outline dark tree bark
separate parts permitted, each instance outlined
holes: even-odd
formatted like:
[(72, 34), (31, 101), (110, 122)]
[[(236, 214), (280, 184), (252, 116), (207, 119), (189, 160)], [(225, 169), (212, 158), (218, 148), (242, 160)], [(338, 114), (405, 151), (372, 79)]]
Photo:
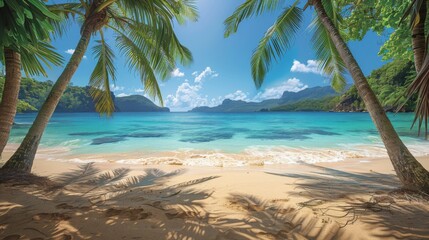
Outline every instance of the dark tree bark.
[(20, 171), (30, 172), (32, 167), (36, 152), (38, 148), (41, 138), (52, 115), (72, 77), (80, 64), (86, 51), (91, 37), (92, 29), (90, 28), (85, 28), (82, 33), (80, 40), (77, 45), (76, 49), (64, 70), (52, 88), (46, 100), (39, 111), (37, 116), (33, 124), (19, 147), (13, 155), (2, 168)]
[(19, 91), (20, 87), (21, 77), (21, 58), (19, 53), (9, 48), (4, 48), (5, 62), (5, 66), (6, 74), (4, 86), (3, 93), (0, 105), (0, 158), (6, 145), (8, 140), (11, 128), (12, 128), (17, 109)]
[(374, 123), (378, 130), (397, 175), (401, 182), (404, 188), (429, 193), (429, 173), (413, 156), (401, 140), (393, 127), (384, 110), (370, 86), (360, 67), (351, 52), (347, 45), (342, 38), (339, 32), (326, 13), (321, 0), (312, 1), (318, 16), (326, 29), (330, 32), (330, 36), (353, 79), (358, 92), (360, 96), (363, 100), (370, 115)]
[(415, 67), (417, 72), (420, 72), (422, 66), (425, 58), (427, 48), (426, 45), (425, 24), (427, 12), (427, 8), (426, 1), (424, 1), (424, 2), (419, 10), (419, 21), (412, 29), (412, 44), (414, 56)]

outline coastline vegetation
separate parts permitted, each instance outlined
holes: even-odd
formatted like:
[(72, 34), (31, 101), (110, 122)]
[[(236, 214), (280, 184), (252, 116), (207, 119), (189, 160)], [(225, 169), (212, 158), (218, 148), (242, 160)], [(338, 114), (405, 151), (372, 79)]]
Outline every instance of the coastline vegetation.
[[(280, 14), (258, 43), (250, 59), (251, 73), (256, 89), (261, 87), (273, 63), (283, 57), (292, 46), (294, 34), (302, 30), (304, 11), (311, 11), (314, 16), (310, 26), (314, 34), (312, 40), (320, 69), (331, 81), (332, 88), (341, 93), (346, 86), (346, 75), (350, 74), (354, 85), (341, 96), (331, 96), (320, 99), (308, 99), (279, 106), (266, 111), (368, 111), (389, 156), (388, 166), (384, 161), (375, 172), (370, 168), (355, 172), (354, 165), (339, 169), (304, 163), (294, 165), (283, 174), (281, 169), (271, 172), (252, 170), (264, 164), (256, 160), (246, 172), (239, 170), (203, 172), (189, 168), (189, 175), (175, 178), (188, 170), (171, 165), (163, 170), (146, 167), (108, 169), (89, 163), (70, 171), (64, 163), (44, 162), (44, 167), (55, 165), (45, 174), (55, 174), (57, 165), (63, 168), (53, 179), (31, 175), (35, 157), (45, 130), (55, 110), (69, 112), (96, 111), (102, 115), (110, 116), (117, 110), (111, 85), (116, 79), (115, 51), (105, 36), (112, 33), (116, 50), (126, 58), (130, 71), (138, 74), (146, 94), (163, 104), (159, 81), (168, 79), (177, 65), (186, 66), (193, 61), (192, 52), (182, 44), (175, 32), (174, 24), (197, 20), (198, 12), (194, 0), (79, 0), (56, 4), (41, 0), (0, 0), (0, 61), (6, 72), (0, 78), (0, 158), (5, 148), (16, 112), (37, 112), (37, 116), (20, 145), (0, 169), (1, 208), (6, 221), (1, 223), (0, 234), (9, 233), (2, 239), (20, 239), (25, 231), (57, 239), (91, 238), (120, 239), (117, 235), (134, 233), (140, 239), (142, 232), (150, 232), (148, 239), (170, 238), (187, 239), (298, 239), (312, 238), (329, 239), (351, 237), (341, 229), (361, 220), (352, 233), (365, 229), (361, 234), (369, 238), (427, 238), (429, 173), (404, 144), (387, 116), (386, 111), (415, 111), (414, 124), (428, 136), (429, 102), (428, 0), (395, 1), (327, 0), (284, 1), (276, 0), (246, 0), (224, 21), (226, 38), (237, 32), (244, 20), (276, 11)], [(349, 48), (348, 41), (361, 39), (369, 32), (383, 33), (394, 30), (379, 52), (389, 63), (365, 76)], [(56, 81), (39, 82), (30, 77), (46, 74), (45, 67), (62, 65), (63, 59), (50, 44), (52, 36), (62, 38), (68, 22), (80, 24), (80, 38), (73, 53)], [(116, 133), (96, 132), (91, 129), (85, 132), (73, 132), (74, 136), (90, 135), (95, 137), (91, 145), (116, 143), (131, 138), (158, 138), (165, 133)], [(92, 52), (97, 59), (87, 87), (71, 86), (71, 81), (91, 42), (95, 43)], [(232, 138), (232, 131), (249, 131), (243, 125), (223, 134), (220, 129), (201, 129), (200, 136), (188, 136), (182, 142), (207, 142)], [(277, 126), (269, 137), (263, 127), (258, 135), (246, 139), (279, 138)], [(154, 104), (141, 96), (130, 96), (127, 100), (147, 106)], [(309, 129), (307, 135), (317, 134), (324, 137), (337, 134), (320, 128), (315, 132)], [(253, 196), (255, 192), (277, 197), (266, 201)], [(297, 139), (292, 128), (288, 140), (311, 138), (305, 135)], [(176, 151), (165, 158), (175, 165)], [(230, 193), (232, 187), (238, 187), (247, 194)], [(189, 157), (197, 160), (207, 158), (199, 153)], [(180, 130), (163, 126), (165, 132)], [(237, 183), (243, 174), (246, 182)], [(189, 127), (199, 127), (195, 120)], [(146, 224), (127, 224), (139, 221)], [(396, 175), (391, 174), (392, 165)]]

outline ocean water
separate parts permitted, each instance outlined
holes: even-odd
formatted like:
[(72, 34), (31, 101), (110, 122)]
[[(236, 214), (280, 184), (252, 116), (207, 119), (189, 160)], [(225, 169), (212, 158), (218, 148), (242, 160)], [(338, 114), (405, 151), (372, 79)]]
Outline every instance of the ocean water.
[[(55, 113), (42, 139), (41, 146), (62, 149), (61, 152), (67, 155), (67, 159), (77, 161), (86, 161), (97, 159), (101, 161), (109, 161), (109, 155), (115, 155), (115, 161), (142, 164), (160, 164), (164, 161), (168, 164), (201, 165), (210, 165), (283, 164), (301, 162), (339, 161), (349, 158), (360, 158), (386, 156), (382, 143), (368, 113), (295, 112), (267, 113), (117, 113), (111, 118), (100, 117), (97, 113)], [(429, 142), (417, 136), (417, 129), (410, 130), (413, 114), (409, 113), (388, 114), (396, 129), (404, 141), (414, 154), (421, 156), (429, 154)], [(35, 114), (18, 114), (11, 135), (10, 142), (18, 143), (22, 140), (35, 117)], [(122, 157), (118, 158), (119, 153)]]

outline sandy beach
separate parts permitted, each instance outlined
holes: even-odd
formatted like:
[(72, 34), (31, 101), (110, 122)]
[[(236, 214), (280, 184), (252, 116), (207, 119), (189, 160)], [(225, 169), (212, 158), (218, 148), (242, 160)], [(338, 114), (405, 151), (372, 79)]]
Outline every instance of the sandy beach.
[[(429, 203), (420, 196), (396, 191), (400, 185), (387, 158), (368, 159), (349, 159), (345, 161), (328, 163), (227, 167), (200, 167), (169, 165), (147, 165), (108, 163), (95, 163), (83, 164), (43, 160), (43, 148), (33, 165), (33, 173), (46, 178), (27, 177), (16, 180), (3, 181), (0, 185), (0, 239), (236, 239), (429, 239)], [(425, 167), (429, 169), (429, 156), (418, 158)], [(12, 152), (10, 147), (4, 159)]]

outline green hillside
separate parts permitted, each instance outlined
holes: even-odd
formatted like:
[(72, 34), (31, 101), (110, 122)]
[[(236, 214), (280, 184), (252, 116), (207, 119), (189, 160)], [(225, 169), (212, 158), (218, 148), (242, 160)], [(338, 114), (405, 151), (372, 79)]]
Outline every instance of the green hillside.
[[(32, 112), (37, 111), (41, 107), (48, 95), (52, 87), (53, 83), (50, 81), (43, 82), (28, 78), (23, 78), (21, 84), (19, 96), (18, 112)], [(95, 112), (95, 106), (89, 91), (89, 87), (72, 86), (72, 85), (67, 88), (60, 101), (56, 109), (56, 112)], [(113, 95), (117, 111), (132, 111), (136, 112), (159, 111), (168, 111), (168, 108), (162, 108), (157, 106), (148, 99), (143, 96), (132, 96), (120, 98), (115, 98)], [(0, 77), (0, 97), (1, 97), (4, 85), (4, 77)]]
[[(255, 102), (235, 101), (227, 99), (220, 105), (215, 107), (198, 107), (190, 111), (193, 112), (244, 112), (267, 111), (341, 111), (349, 112), (358, 111), (365, 111), (365, 107), (354, 86), (353, 86), (341, 96), (336, 93), (329, 87), (315, 87), (306, 89), (297, 93), (285, 92), (280, 99), (273, 99), (260, 102)], [(370, 84), (380, 101), (387, 111), (395, 111), (404, 100), (403, 96), (406, 88), (415, 76), (415, 71), (413, 63), (405, 60), (397, 60), (386, 64), (379, 69), (373, 71), (368, 78)], [(51, 81), (41, 82), (28, 78), (23, 78), (19, 95), (19, 99), (18, 112), (29, 112), (36, 111), (40, 108), (47, 96), (53, 84)], [(63, 96), (57, 108), (56, 112), (94, 112), (95, 108), (88, 87), (69, 86)], [(116, 110), (126, 112), (163, 111), (168, 111), (168, 108), (160, 108), (148, 99), (142, 96), (136, 95), (115, 99)], [(401, 111), (413, 111), (415, 107), (415, 99), (411, 99)], [(3, 91), (4, 77), (0, 77), (0, 96)], [(399, 99), (403, 100), (398, 102)]]
[[(40, 108), (47, 97), (52, 87), (53, 83), (50, 81), (41, 82), (33, 79), (27, 78), (23, 78), (21, 82), (21, 86), (19, 94), (19, 101), (18, 112), (29, 112), (36, 111)], [(90, 95), (87, 87), (69, 86), (66, 90), (62, 97), (60, 102), (57, 107), (56, 112), (91, 112), (95, 110), (94, 106), (93, 101)], [(3, 91), (4, 81), (4, 77), (0, 77), (0, 96)]]
[[(384, 108), (388, 111), (395, 111), (404, 101), (404, 94), (408, 85), (412, 82), (416, 75), (415, 69), (413, 63), (405, 60), (396, 60), (386, 64), (379, 69), (373, 71), (368, 78), (369, 83), (379, 99)], [(354, 85), (352, 88), (343, 95), (334, 110), (337, 111), (364, 111), (365, 109), (364, 105), (360, 97), (358, 95), (357, 90)], [(401, 111), (413, 111), (415, 107), (415, 99), (411, 99), (404, 107)]]

